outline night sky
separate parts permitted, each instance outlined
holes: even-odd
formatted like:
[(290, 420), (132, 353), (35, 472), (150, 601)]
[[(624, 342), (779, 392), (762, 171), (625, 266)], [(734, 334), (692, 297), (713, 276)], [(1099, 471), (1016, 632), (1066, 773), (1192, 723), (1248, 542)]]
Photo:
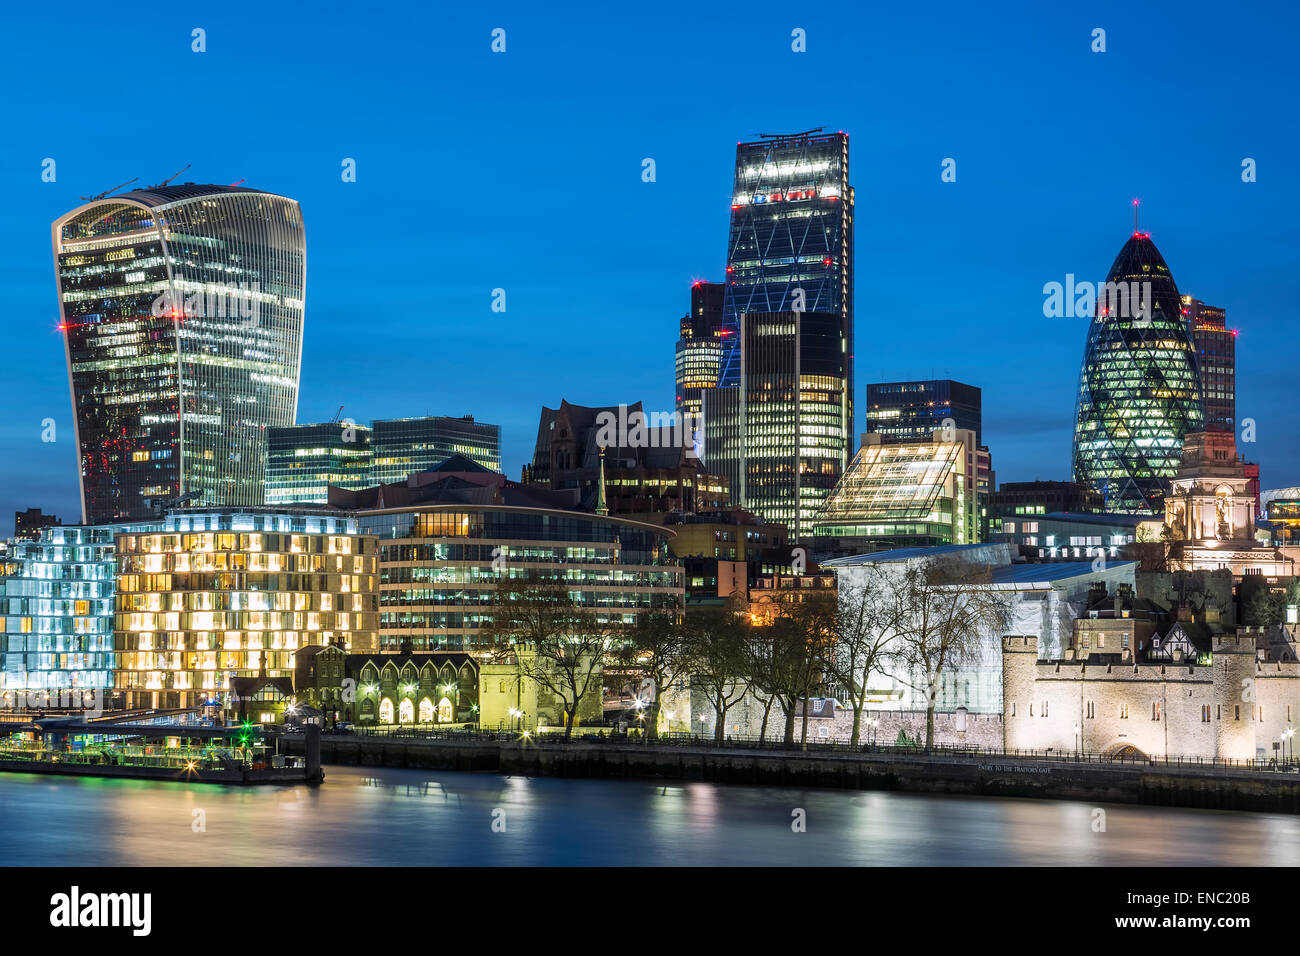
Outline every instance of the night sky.
[[(297, 13), (267, 2), (167, 6), (12, 5), (0, 41), (6, 127), (0, 141), (0, 275), (10, 337), (0, 432), (0, 535), (12, 531), (12, 511), (33, 505), (78, 520), (76, 453), (50, 246), (50, 222), (89, 196), (135, 176), (152, 185), (192, 162), (180, 181), (248, 184), (300, 200), (307, 229), (307, 315), (298, 421), (402, 416), (469, 413), (503, 427), (505, 471), (514, 478), (530, 456), (542, 404), (644, 402), (651, 409), (672, 409), (674, 343), (692, 279), (723, 276), (735, 142), (820, 126), (849, 132), (856, 205), (857, 401), (870, 381), (949, 376), (984, 388), (984, 434), (1000, 481), (1069, 478), (1071, 431), (1087, 319), (1043, 317), (1043, 283), (1075, 277), (1100, 282), (1133, 228), (1131, 198), (1183, 291), (1225, 309), (1238, 338), (1238, 419), (1255, 418), (1258, 441), (1242, 450), (1261, 465), (1264, 488), (1300, 484), (1295, 438), (1298, 178), (1295, 47), (1299, 16), (1289, 4), (1017, 4), (980, 11), (947, 4), (793, 6), (758, 2), (713, 12), (698, 4), (568, 5), (310, 4)], [(357, 160), (357, 183), (341, 182), (341, 161)], [(58, 441), (41, 442), (42, 419), (57, 420)], [(191, 52), (193, 28), (206, 29), (207, 53)], [(957, 182), (941, 182), (941, 161), (956, 159)], [(507, 312), (492, 312), (492, 289), (506, 289)], [(495, 27), (506, 29), (506, 53), (489, 49)], [(1258, 182), (1242, 183), (1244, 158), (1256, 160)], [(45, 157), (57, 161), (57, 182), (40, 180)], [(806, 31), (807, 53), (791, 51), (793, 29)], [(641, 181), (645, 157), (655, 159), (657, 182)], [(1090, 51), (1097, 27), (1106, 30), (1106, 53)]]

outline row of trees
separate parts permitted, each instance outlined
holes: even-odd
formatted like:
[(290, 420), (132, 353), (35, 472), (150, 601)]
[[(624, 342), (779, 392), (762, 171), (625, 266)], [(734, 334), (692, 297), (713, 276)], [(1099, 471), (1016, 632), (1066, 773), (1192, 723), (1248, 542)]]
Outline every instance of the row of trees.
[(784, 742), (807, 741), (809, 699), (835, 689), (853, 709), (852, 743), (859, 743), (874, 681), (891, 672), (924, 695), (927, 705), (926, 747), (932, 747), (938, 688), (944, 675), (976, 659), (987, 634), (1004, 634), (1009, 618), (1008, 604), (990, 582), (990, 570), (953, 559), (922, 564), (866, 566), (854, 572), (854, 584), (834, 593), (796, 591), (783, 595), (770, 622), (754, 623), (741, 605), (644, 615), (631, 627), (603, 622), (601, 613), (575, 603), (562, 583), (503, 584), (494, 603), (492, 632), (499, 647), (526, 644), (537, 653), (527, 661), (520, 658), (521, 671), (561, 700), (570, 734), (581, 698), (598, 689), (601, 664), (617, 679), (641, 685), (647, 737), (656, 736), (663, 690), (686, 683), (704, 695), (714, 712), (715, 738), (724, 739), (728, 713), (748, 694), (763, 710), (759, 737), (766, 739), (774, 709), (781, 715)]

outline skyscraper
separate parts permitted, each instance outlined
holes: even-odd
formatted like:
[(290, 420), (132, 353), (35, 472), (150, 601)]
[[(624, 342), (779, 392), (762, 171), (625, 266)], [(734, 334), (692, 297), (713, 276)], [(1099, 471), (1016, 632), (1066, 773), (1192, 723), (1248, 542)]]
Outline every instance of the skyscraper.
[(157, 186), (91, 201), (53, 222), (52, 235), (79, 457), (83, 521), (97, 523), (150, 516), (157, 502), (188, 494), (205, 505), (259, 505), (263, 498), (267, 427), (293, 424), (298, 393), (305, 297), (305, 238), (300, 208), (295, 200), (247, 188), (189, 184)]
[(710, 471), (730, 479), (733, 501), (771, 521), (788, 524), (792, 538), (808, 532), (811, 519), (847, 465), (853, 426), (853, 190), (849, 183), (848, 137), (845, 133), (823, 134), (820, 129), (797, 134), (766, 136), (737, 147), (726, 271), (719, 387), (704, 392), (705, 460)]
[(739, 350), (740, 316), (748, 312), (817, 312), (839, 316), (849, 363), (849, 429), (852, 433), (853, 279), (853, 226), (854, 192), (849, 183), (849, 146), (847, 133), (823, 134), (819, 128), (804, 133), (762, 136), (758, 141), (737, 144), (727, 261), (724, 309), (724, 345), (720, 385), (737, 386), (740, 375)]
[(1164, 495), (1180, 464), (1184, 435), (1202, 430), (1204, 415), (1194, 349), (1181, 309), (1181, 299), (1168, 266), (1147, 233), (1135, 232), (1119, 252), (1097, 300), (1082, 364), (1073, 451), (1073, 479), (1102, 493), (1107, 511), (1125, 513), (1161, 512)]
[(356, 491), (371, 485), (372, 464), (369, 427), (347, 422), (332, 422), (268, 429), (268, 452), (265, 495), (267, 505), (326, 503), (330, 485)]
[(805, 312), (747, 312), (742, 319), (739, 386), (707, 389), (704, 398), (706, 464), (710, 471), (728, 478), (734, 500), (769, 521), (788, 525), (792, 540), (810, 533), (811, 523), (848, 464), (850, 436), (848, 430), (848, 360), (839, 316)]
[(1236, 331), (1226, 328), (1226, 313), (1224, 309), (1208, 305), (1189, 295), (1183, 295), (1182, 302), (1185, 316), (1189, 325), (1196, 354), (1205, 412), (1205, 431), (1234, 432), (1236, 424), (1235, 411), (1235, 357)]
[(952, 419), (954, 428), (966, 429), (975, 433), (977, 447), (982, 441), (981, 416), (982, 394), (980, 388), (951, 380), (930, 380), (867, 384), (866, 396), (865, 429), (867, 433), (879, 433), (885, 443), (928, 441), (935, 430), (945, 428), (945, 420)]
[(500, 472), (500, 426), (476, 421), (472, 415), (460, 417), (435, 416), (373, 421), (371, 436), (372, 462), (371, 483), (402, 483), (412, 474), (432, 468), (454, 455), (463, 455), (491, 471)]
[(692, 284), (690, 313), (681, 319), (679, 340), (676, 345), (675, 360), (676, 412), (697, 420), (702, 412), (703, 390), (718, 386), (723, 345), (723, 309), (726, 286), (722, 283), (697, 281)]

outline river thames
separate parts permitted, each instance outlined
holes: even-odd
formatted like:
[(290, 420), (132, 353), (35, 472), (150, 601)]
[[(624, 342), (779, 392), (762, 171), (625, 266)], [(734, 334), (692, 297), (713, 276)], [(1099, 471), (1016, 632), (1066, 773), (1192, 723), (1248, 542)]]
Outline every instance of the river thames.
[[(1300, 866), (1300, 817), (1016, 799), (954, 797), (875, 792), (765, 788), (697, 783), (546, 779), (464, 773), (330, 766), (323, 787), (234, 788), (208, 785), (0, 774), (0, 858), (6, 865), (505, 865), (882, 865)], [(791, 828), (802, 818), (804, 832)]]

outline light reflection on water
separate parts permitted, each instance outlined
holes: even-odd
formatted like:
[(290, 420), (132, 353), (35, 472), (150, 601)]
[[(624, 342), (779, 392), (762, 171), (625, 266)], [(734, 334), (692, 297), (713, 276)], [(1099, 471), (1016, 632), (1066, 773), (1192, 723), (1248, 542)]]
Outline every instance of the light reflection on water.
[[(606, 865), (1300, 865), (1300, 817), (1105, 805), (1105, 832), (1094, 832), (1094, 805), (1083, 803), (826, 790), (777, 789), (692, 783), (540, 779), (468, 773), (329, 767), (324, 787), (239, 788), (86, 778), (56, 781), (41, 776), (0, 774), (0, 860), (9, 865), (534, 865), (557, 864)], [(791, 827), (795, 807), (806, 811), (806, 832), (796, 834)], [(504, 810), (505, 833), (493, 832), (494, 810)], [(206, 831), (195, 832), (198, 810)]]

